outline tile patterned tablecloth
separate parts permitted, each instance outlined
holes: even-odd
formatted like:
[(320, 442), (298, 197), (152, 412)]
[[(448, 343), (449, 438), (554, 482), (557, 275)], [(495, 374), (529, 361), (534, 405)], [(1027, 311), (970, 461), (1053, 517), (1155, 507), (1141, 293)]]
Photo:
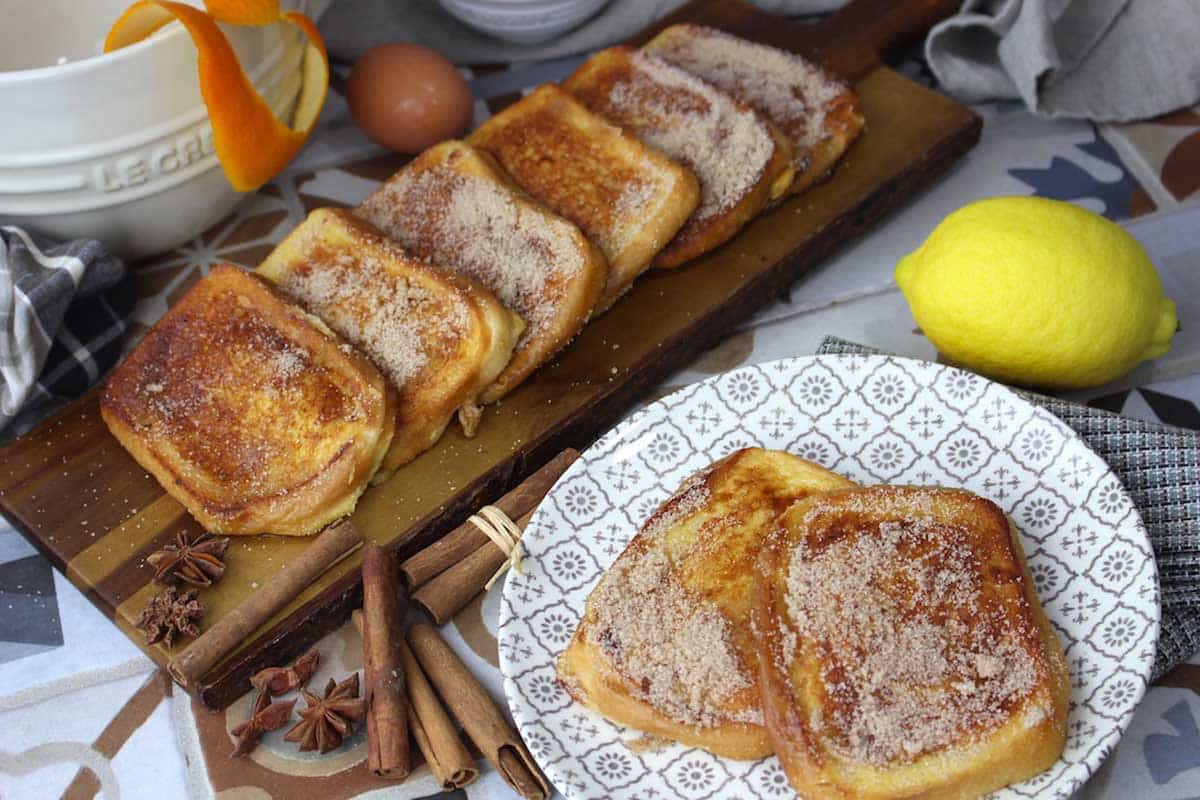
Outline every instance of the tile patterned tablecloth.
[[(1186, 324), (1171, 355), (1081, 399), (1135, 417), (1200, 428), (1200, 335), (1188, 322), (1200, 318), (1200, 214), (1192, 156), (1200, 139), (1200, 115), (1190, 111), (1153, 123), (1098, 129), (1082, 122), (1046, 122), (1013, 105), (979, 107), (985, 123), (982, 141), (943, 181), (806, 277), (791, 292), (661, 386), (655, 397), (711, 374), (748, 363), (813, 352), (827, 333), (915, 357), (935, 357), (931, 344), (916, 332), (906, 306), (891, 280), (894, 263), (923, 239), (942, 216), (971, 199), (1000, 194), (1030, 194), (1072, 200), (1121, 221), (1157, 209), (1169, 212), (1129, 223), (1154, 256)], [(273, 797), (422, 797), (438, 793), (424, 768), (399, 787), (371, 778), (361, 763), (366, 754), (361, 732), (343, 749), (323, 757), (300, 754), (272, 733), (250, 760), (230, 760), (228, 730), (247, 713), (248, 699), (221, 714), (206, 713), (154, 671), (151, 663), (13, 530), (0, 522), (0, 722), (7, 740), (0, 748), (0, 797), (11, 798)], [(290, 170), (248, 201), (236, 214), (183, 247), (139, 267), (141, 297), (133, 321), (142, 331), (214, 263), (226, 260), (254, 266), (311, 207), (356, 203), (402, 163), (365, 140), (349, 121), (343, 101), (333, 92), (318, 133)], [(1171, 672), (1151, 689), (1121, 745), (1079, 796), (1095, 800), (1139, 797), (1180, 798), (1200, 796), (1200, 658)], [(466, 608), (445, 630), (448, 639), (498, 698), (497, 588)], [(490, 104), (571, 70), (579, 58), (475, 72), (476, 122), (490, 114)], [(322, 675), (361, 667), (358, 636), (349, 625), (321, 641)], [(453, 797), (495, 798), (512, 796), (487, 769), (480, 781)], [(921, 65), (909, 64), (904, 69), (921, 79)]]

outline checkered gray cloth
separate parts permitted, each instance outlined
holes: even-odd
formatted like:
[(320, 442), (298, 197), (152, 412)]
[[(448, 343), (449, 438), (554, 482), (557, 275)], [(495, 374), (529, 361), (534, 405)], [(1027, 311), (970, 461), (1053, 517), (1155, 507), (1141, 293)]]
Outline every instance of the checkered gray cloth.
[[(1148, 531), (1158, 566), (1162, 612), (1161, 630), (1152, 678), (1152, 682), (1200, 650), (1200, 432), (1128, 418), (1113, 413), (1042, 395), (1018, 390), (1023, 397), (1055, 414), (1109, 464), (1131, 496)], [(872, 354), (880, 351), (833, 337), (825, 337), (817, 354)]]
[(20, 434), (51, 408), (79, 395), (107, 372), (121, 354), (126, 328), (136, 295), (134, 281), (120, 260), (108, 254), (98, 242), (83, 239), (54, 245), (14, 226), (0, 226), (0, 439)]

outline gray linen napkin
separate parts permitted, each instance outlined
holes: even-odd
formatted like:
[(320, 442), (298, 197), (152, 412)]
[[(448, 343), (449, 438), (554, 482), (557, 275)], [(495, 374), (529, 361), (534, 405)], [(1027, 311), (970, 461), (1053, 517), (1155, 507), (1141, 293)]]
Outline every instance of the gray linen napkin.
[(1086, 118), (1101, 121), (1126, 121), (1155, 116), (1195, 103), (1200, 97), (1200, 60), (1196, 49), (1200, 39), (1200, 4), (1194, 0), (966, 0), (960, 13), (934, 27), (926, 40), (926, 57), (942, 88), (968, 102), (1002, 99), (1020, 99), (1034, 112), (1050, 117)]
[[(1090, 447), (1109, 464), (1131, 496), (1146, 527), (1157, 562), (1162, 610), (1161, 629), (1151, 680), (1156, 680), (1200, 650), (1200, 432), (1123, 417), (1106, 411), (1026, 391), (1015, 390), (1027, 400), (1050, 411), (1079, 434)], [(875, 354), (881, 351), (833, 337), (826, 337), (816, 352), (820, 354)]]
[(4, 437), (20, 434), (51, 408), (78, 395), (97, 381), (120, 357), (128, 320), (136, 295), (134, 280), (120, 260), (110, 255), (98, 242), (87, 239), (54, 244), (14, 226), (0, 226), (0, 431)]

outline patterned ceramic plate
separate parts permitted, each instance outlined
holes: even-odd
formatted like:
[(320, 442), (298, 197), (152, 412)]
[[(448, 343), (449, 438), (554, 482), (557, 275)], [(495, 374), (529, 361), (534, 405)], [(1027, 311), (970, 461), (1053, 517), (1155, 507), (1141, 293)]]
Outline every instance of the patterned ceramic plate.
[(1116, 745), (1146, 687), (1155, 649), (1159, 619), (1157, 575), (1146, 533), (1129, 497), (1109, 468), (1060, 420), (1001, 386), (970, 373), (935, 364), (882, 356), (822, 356), (777, 361), (739, 369), (688, 387), (640, 411), (605, 435), (563, 476), (533, 518), (522, 540), (527, 554), (522, 574), (509, 573), (500, 616), (500, 655), (508, 701), (525, 741), (558, 789), (570, 798), (793, 798), (777, 759), (738, 763), (678, 744), (656, 752), (633, 752), (623, 743), (639, 736), (573, 703), (556, 681), (554, 663), (575, 628), (590, 590), (651, 512), (692, 472), (736, 449), (752, 445), (785, 449), (864, 483), (910, 483), (964, 487), (996, 501), (1018, 524), (1037, 592), (1066, 649), (1072, 686), (1067, 747), (1062, 759), (1043, 775), (996, 793), (995, 797), (1067, 797), (1092, 773)]

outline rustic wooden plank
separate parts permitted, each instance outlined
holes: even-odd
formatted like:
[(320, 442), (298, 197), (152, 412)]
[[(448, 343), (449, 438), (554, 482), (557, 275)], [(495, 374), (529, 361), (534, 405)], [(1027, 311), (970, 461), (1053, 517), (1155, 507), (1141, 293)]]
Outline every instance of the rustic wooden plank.
[[(980, 122), (970, 111), (877, 65), (879, 53), (920, 29), (950, 4), (933, 0), (899, 4), (876, 0), (859, 0), (821, 27), (787, 23), (730, 0), (702, 0), (676, 15), (758, 38), (814, 50), (855, 82), (867, 116), (867, 131), (844, 158), (833, 179), (763, 215), (726, 246), (680, 270), (650, 272), (609, 312), (593, 322), (567, 351), (502, 402), (486, 411), (478, 437), (467, 441), (453, 427), (437, 446), (363, 497), (353, 517), (366, 538), (406, 553), (448, 531), (484, 502), (502, 493), (566, 446), (584, 447), (661, 380), (719, 341), (730, 328), (779, 295), (808, 268), (933, 180), (977, 141)], [(144, 556), (183, 529), (197, 527), (128, 456), (104, 429), (93, 392), (0, 452), (0, 509), (126, 633), (141, 644), (132, 624), (152, 590)], [(249, 673), (268, 664), (289, 660), (346, 619), (361, 600), (357, 555), (334, 567), (207, 677), (198, 694), (209, 707), (221, 707), (243, 693)], [(308, 542), (285, 536), (235, 537), (223, 581), (203, 593), (208, 623), (220, 618), (291, 559)], [(161, 665), (167, 655), (158, 647), (145, 651)]]

